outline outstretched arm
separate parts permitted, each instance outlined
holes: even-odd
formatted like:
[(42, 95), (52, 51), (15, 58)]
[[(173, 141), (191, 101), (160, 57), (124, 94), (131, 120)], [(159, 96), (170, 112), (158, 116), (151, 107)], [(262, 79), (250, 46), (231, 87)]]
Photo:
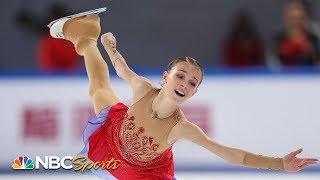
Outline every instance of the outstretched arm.
[(125, 60), (121, 54), (118, 51), (116, 47), (117, 43), (116, 39), (113, 35), (113, 34), (109, 32), (104, 34), (101, 37), (101, 42), (103, 45), (105, 49), (108, 54), (113, 66), (114, 66), (115, 69), (118, 76), (126, 81), (131, 85), (132, 85), (132, 82), (133, 78), (137, 78), (139, 76), (131, 70), (128, 66)]
[(236, 165), (242, 165), (242, 166), (258, 168), (279, 170), (294, 171), (298, 171), (310, 165), (317, 163), (318, 159), (306, 158), (298, 158), (295, 156), (303, 151), (301, 150), (295, 151), (289, 154), (283, 158), (276, 158), (258, 155), (253, 153), (248, 152), (243, 150), (225, 146), (216, 142), (208, 137), (199, 127), (191, 123), (186, 120), (182, 120), (174, 127), (170, 133), (168, 140), (170, 144), (171, 143), (179, 139), (185, 139), (193, 142), (207, 149), (218, 156), (230, 163)]
[(101, 36), (101, 41), (115, 69), (118, 76), (124, 80), (129, 83), (133, 90), (133, 103), (138, 100), (145, 95), (146, 92), (152, 87), (151, 82), (147, 79), (143, 77), (138, 75), (130, 69), (122, 55), (118, 51), (116, 47), (117, 43), (116, 39), (113, 35), (113, 34), (109, 32), (110, 33), (106, 33)]

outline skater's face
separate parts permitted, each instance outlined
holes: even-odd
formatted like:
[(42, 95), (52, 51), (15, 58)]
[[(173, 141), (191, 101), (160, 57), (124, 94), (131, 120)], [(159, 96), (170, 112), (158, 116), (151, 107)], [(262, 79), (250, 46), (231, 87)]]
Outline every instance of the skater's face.
[(165, 95), (175, 102), (179, 104), (180, 104), (185, 101), (191, 97), (196, 93), (198, 85), (200, 84), (202, 77), (202, 73), (200, 69), (194, 65), (188, 62), (178, 62), (169, 72), (165, 71), (163, 75), (163, 83), (164, 81), (163, 87), (165, 91)]

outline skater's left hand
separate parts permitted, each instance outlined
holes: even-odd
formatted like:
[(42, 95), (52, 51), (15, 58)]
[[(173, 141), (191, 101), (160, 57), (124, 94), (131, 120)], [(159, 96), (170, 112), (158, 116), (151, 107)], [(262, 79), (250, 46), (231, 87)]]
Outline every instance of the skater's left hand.
[(284, 170), (290, 172), (296, 172), (301, 170), (307, 167), (308, 166), (312, 165), (317, 164), (318, 160), (319, 159), (311, 158), (301, 158), (295, 157), (299, 154), (304, 150), (301, 148), (297, 150), (292, 152), (287, 155), (283, 157), (283, 160)]
[(115, 54), (116, 50), (116, 45), (117, 41), (116, 39), (111, 32), (110, 32), (103, 34), (101, 37), (101, 42), (105, 48), (106, 50), (111, 49)]

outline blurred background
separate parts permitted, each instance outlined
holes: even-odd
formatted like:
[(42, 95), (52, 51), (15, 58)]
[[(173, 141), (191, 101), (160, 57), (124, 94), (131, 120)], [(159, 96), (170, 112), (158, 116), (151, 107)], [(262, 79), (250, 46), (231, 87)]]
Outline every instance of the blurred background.
[[(93, 176), (76, 174), (65, 171), (18, 171), (10, 169), (14, 159), (21, 155), (29, 157), (55, 155), (60, 156), (73, 155), (80, 151), (82, 146), (81, 135), (86, 121), (93, 113), (88, 93), (88, 84), (83, 59), (77, 55), (72, 44), (64, 40), (51, 38), (47, 26), (52, 20), (79, 12), (106, 6), (109, 12), (100, 15), (102, 32), (112, 32), (118, 40), (118, 50), (122, 53), (130, 67), (138, 73), (151, 79), (155, 84), (159, 84), (162, 73), (170, 61), (176, 57), (189, 56), (198, 60), (205, 69), (204, 81), (196, 95), (181, 108), (190, 120), (197, 124), (212, 138), (223, 144), (261, 154), (280, 157), (300, 147), (304, 148), (303, 156), (319, 158), (320, 146), (320, 116), (319, 112), (320, 100), (320, 0), (270, 0), (266, 1), (242, 0), (223, 0), (218, 1), (202, 0), (195, 1), (187, 0), (163, 1), (147, 0), (96, 1), (74, 0), (65, 1), (45, 0), (13, 0), (2, 2), (0, 7), (2, 18), (0, 38), (0, 84), (2, 125), (0, 129), (0, 135), (2, 146), (0, 156), (0, 178), (10, 179), (29, 178), (89, 178), (98, 179)], [(294, 174), (241, 168), (229, 165), (206, 150), (189, 142), (178, 142), (174, 148), (177, 179), (319, 179), (320, 175), (319, 165)], [(105, 52), (100, 46), (101, 53), (110, 66), (113, 84), (119, 97), (130, 104), (130, 87), (117, 77)]]

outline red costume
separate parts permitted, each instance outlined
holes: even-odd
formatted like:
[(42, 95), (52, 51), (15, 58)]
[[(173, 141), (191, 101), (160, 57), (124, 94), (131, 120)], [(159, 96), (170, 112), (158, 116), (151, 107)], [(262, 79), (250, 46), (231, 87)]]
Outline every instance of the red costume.
[[(171, 147), (163, 152), (162, 154), (149, 161), (142, 161), (137, 159), (135, 154), (129, 153), (123, 143), (120, 137), (121, 137), (120, 133), (121, 127), (125, 120), (130, 120), (135, 118), (133, 117), (128, 117), (127, 113), (128, 107), (122, 103), (118, 103), (110, 108), (104, 109), (97, 115), (90, 119), (84, 133), (84, 139), (85, 147), (81, 153), (87, 153), (89, 159), (94, 162), (100, 161), (108, 161), (113, 158), (120, 161), (119, 167), (115, 169), (108, 169), (108, 172), (97, 171), (93, 170), (98, 176), (109, 179), (113, 176), (118, 179), (124, 179), (128, 180), (139, 179), (173, 179), (174, 173), (174, 165)], [(151, 145), (153, 141), (147, 141)]]

